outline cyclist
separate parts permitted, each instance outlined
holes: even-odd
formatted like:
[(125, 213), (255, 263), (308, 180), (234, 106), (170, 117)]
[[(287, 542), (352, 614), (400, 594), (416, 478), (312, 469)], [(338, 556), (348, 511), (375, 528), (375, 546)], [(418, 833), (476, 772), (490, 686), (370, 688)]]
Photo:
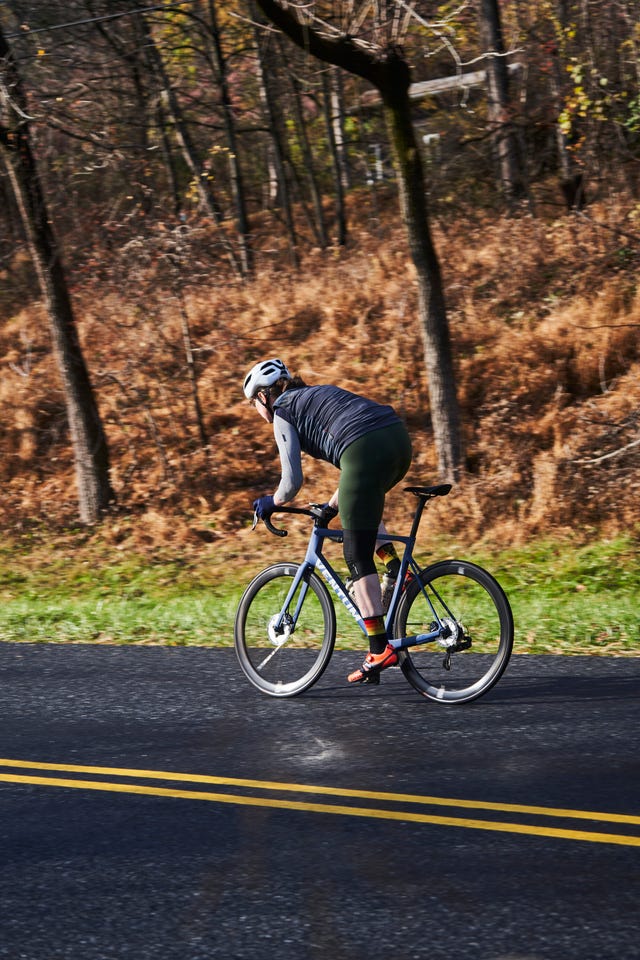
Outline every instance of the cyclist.
[(256, 363), (244, 379), (244, 393), (268, 423), (272, 423), (281, 462), (281, 479), (275, 494), (258, 497), (252, 504), (260, 520), (269, 516), (274, 508), (293, 500), (303, 484), (301, 452), (331, 463), (340, 469), (339, 487), (326, 506), (327, 523), (340, 511), (344, 533), (344, 556), (354, 584), (355, 594), (368, 636), (369, 652), (360, 668), (348, 676), (349, 683), (378, 683), (381, 670), (397, 663), (397, 654), (388, 643), (384, 619), (381, 589), (374, 558), (377, 553), (392, 577), (397, 576), (400, 562), (393, 544), (383, 538), (388, 535), (382, 521), (385, 494), (404, 477), (411, 463), (411, 442), (405, 426), (392, 408), (332, 385), (309, 386), (298, 376), (292, 376), (282, 360), (274, 358)]

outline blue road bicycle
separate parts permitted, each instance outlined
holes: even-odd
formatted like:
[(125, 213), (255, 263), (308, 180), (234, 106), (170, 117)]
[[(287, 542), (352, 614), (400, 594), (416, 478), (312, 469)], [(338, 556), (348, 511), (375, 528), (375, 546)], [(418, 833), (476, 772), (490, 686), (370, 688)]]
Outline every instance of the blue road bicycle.
[[(447, 705), (473, 701), (493, 687), (505, 671), (512, 651), (514, 627), (510, 605), (500, 585), (488, 572), (472, 562), (448, 559), (420, 568), (412, 556), (424, 506), (433, 498), (449, 494), (451, 485), (445, 485), (404, 488), (418, 499), (409, 536), (391, 535), (389, 539), (404, 545), (400, 570), (386, 616), (387, 633), (398, 652), (399, 666), (408, 682), (424, 697)], [(297, 695), (308, 689), (321, 677), (330, 660), (336, 640), (336, 614), (329, 587), (367, 637), (363, 620), (343, 581), (324, 555), (325, 542), (342, 543), (343, 530), (329, 528), (322, 506), (312, 505), (309, 509), (278, 507), (276, 512), (308, 515), (314, 522), (303, 562), (279, 562), (267, 567), (252, 580), (241, 598), (235, 621), (235, 647), (240, 666), (251, 683), (266, 695), (283, 698)], [(276, 528), (268, 518), (265, 523), (270, 532), (284, 538), (288, 531)]]

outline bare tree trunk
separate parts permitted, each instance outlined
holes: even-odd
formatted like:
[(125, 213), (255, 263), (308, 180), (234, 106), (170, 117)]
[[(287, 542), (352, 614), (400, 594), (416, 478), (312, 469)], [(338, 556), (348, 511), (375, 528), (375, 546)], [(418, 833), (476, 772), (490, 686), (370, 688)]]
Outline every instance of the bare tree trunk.
[(432, 241), (427, 208), (422, 155), (415, 136), (408, 93), (410, 82), (409, 68), (404, 60), (391, 53), (389, 60), (389, 76), (382, 93), (386, 120), (399, 178), (401, 210), (418, 279), (418, 301), (430, 403), (432, 426), (440, 476), (449, 481), (457, 479), (462, 459), (462, 452), (453, 362), (442, 279), (438, 258)]
[(300, 86), (298, 79), (291, 71), (287, 71), (292, 90), (294, 114), (297, 136), (307, 176), (315, 218), (311, 218), (311, 224), (318, 244), (322, 250), (327, 247), (327, 236), (323, 210), (321, 193), (315, 172), (312, 152), (305, 124)]
[(241, 268), (243, 276), (247, 276), (253, 271), (253, 255), (250, 240), (250, 234), (242, 173), (240, 164), (233, 108), (229, 89), (227, 64), (222, 47), (216, 11), (216, 0), (209, 0), (209, 8), (214, 55), (219, 78), (221, 97), (226, 134), (229, 147), (229, 164), (232, 195), (236, 212)]
[[(583, 173), (576, 165), (569, 148), (568, 138), (557, 118), (555, 128), (557, 153), (560, 177), (560, 187), (568, 210), (582, 210), (586, 204)], [(563, 66), (556, 43), (551, 51), (552, 67), (549, 76), (552, 97), (557, 117), (561, 114), (563, 106)], [(562, 30), (566, 28), (568, 21), (567, 11), (560, 5), (558, 13)]]
[[(150, 114), (150, 119), (157, 129), (167, 177), (167, 188), (172, 200), (173, 211), (177, 217), (180, 213), (182, 206), (175, 160), (169, 137), (169, 118), (163, 106), (164, 91), (161, 83), (159, 92), (150, 97), (148, 84), (143, 83), (143, 76), (157, 79), (155, 70), (150, 65), (143, 22), (139, 23), (138, 43), (132, 47), (129, 42), (123, 43), (114, 32), (98, 21), (95, 28), (104, 41), (128, 67), (136, 94), (138, 115), (144, 120), (138, 124), (141, 152), (144, 156), (149, 147), (149, 121), (146, 114)], [(147, 210), (150, 206), (148, 195), (142, 199)]]
[(336, 148), (336, 154), (342, 186), (345, 191), (351, 189), (351, 174), (345, 135), (345, 115), (343, 101), (342, 78), (339, 70), (332, 66), (329, 70), (329, 81), (332, 129)]
[(156, 109), (157, 125), (167, 178), (168, 190), (172, 200), (174, 214), (178, 217), (181, 211), (182, 205), (182, 201), (178, 185), (178, 178), (172, 150), (167, 129), (167, 122), (164, 108), (159, 98)]
[(202, 405), (200, 399), (196, 366), (195, 362), (190, 324), (183, 297), (180, 297), (180, 304), (182, 335), (188, 374), (201, 448), (209, 455), (209, 440), (206, 430)]
[[(173, 123), (176, 135), (181, 148), (184, 160), (193, 177), (202, 205), (218, 227), (222, 223), (223, 215), (208, 178), (204, 170), (183, 115), (177, 96), (165, 68), (164, 63), (155, 43), (148, 23), (144, 16), (139, 14), (150, 62), (161, 83), (164, 104)], [(223, 235), (222, 242), (232, 266), (238, 274), (242, 276), (242, 271), (231, 243)]]
[[(255, 27), (255, 35), (258, 57), (257, 64), (260, 95), (271, 138), (273, 149), (273, 156), (280, 196), (280, 201), (283, 211), (290, 242), (290, 255), (293, 265), (298, 265), (297, 242), (297, 237), (293, 215), (286, 169), (286, 157), (282, 135), (278, 127), (278, 114), (275, 103), (268, 66), (265, 61), (266, 55), (264, 37), (259, 26)], [(254, 19), (258, 22), (257, 12), (252, 1), (251, 6)]]
[(346, 156), (343, 139), (338, 140), (337, 131), (342, 139), (342, 128), (341, 117), (336, 117), (336, 110), (341, 110), (341, 102), (335, 95), (335, 85), (334, 77), (337, 72), (336, 68), (330, 66), (331, 77), (326, 69), (322, 74), (324, 107), (328, 141), (334, 169), (334, 179), (336, 199), (337, 243), (341, 246), (345, 245), (347, 240), (347, 222), (344, 195), (349, 183), (348, 168), (346, 164)]
[[(556, 141), (559, 166), (560, 170), (560, 187), (568, 210), (582, 210), (586, 204), (583, 172), (577, 169), (570, 153), (567, 137), (562, 128), (560, 123), (556, 121)], [(554, 56), (553, 68), (550, 79), (552, 95), (558, 116), (561, 111), (562, 96), (561, 91), (561, 69), (557, 56)]]
[(7, 152), (7, 169), (26, 233), (32, 258), (49, 316), (53, 343), (64, 391), (75, 462), (80, 517), (83, 523), (95, 523), (114, 497), (109, 474), (109, 452), (88, 372), (81, 348), (69, 293), (57, 243), (51, 225), (32, 150), (26, 105), (16, 64), (0, 28), (0, 58), (5, 62), (8, 85), (0, 84), (0, 105), (4, 120), (0, 125), (0, 142)]
[(489, 124), (502, 191), (509, 205), (524, 198), (527, 194), (520, 155), (517, 133), (513, 123), (513, 112), (510, 99), (508, 70), (499, 8), (497, 0), (481, 0), (480, 11), (480, 31), (485, 50), (489, 54), (486, 71), (487, 76), (488, 112)]

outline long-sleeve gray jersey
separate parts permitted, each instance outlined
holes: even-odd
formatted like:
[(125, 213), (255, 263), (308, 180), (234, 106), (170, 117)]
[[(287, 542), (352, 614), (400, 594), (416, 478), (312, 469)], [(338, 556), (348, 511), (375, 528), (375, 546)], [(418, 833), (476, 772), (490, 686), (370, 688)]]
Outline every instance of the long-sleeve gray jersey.
[(274, 434), (281, 460), (281, 480), (275, 495), (278, 502), (288, 502), (295, 497), (303, 483), (301, 453), (305, 452), (318, 459), (324, 460), (339, 468), (341, 456), (349, 445), (367, 433), (401, 421), (392, 407), (380, 404), (335, 386), (322, 385), (310, 387), (301, 387), (285, 391), (274, 403)]

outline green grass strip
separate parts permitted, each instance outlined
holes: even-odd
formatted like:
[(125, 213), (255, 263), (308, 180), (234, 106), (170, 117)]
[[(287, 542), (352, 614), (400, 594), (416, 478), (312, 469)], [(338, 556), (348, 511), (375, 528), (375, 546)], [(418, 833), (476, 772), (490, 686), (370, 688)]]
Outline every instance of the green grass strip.
[[(235, 611), (244, 586), (261, 567), (278, 556), (256, 560), (230, 570), (209, 555), (182, 560), (170, 555), (155, 557), (116, 554), (91, 542), (49, 552), (3, 547), (0, 551), (0, 641), (118, 643), (231, 646)], [(569, 541), (539, 541), (517, 548), (490, 551), (450, 548), (448, 554), (479, 562), (495, 575), (507, 593), (513, 609), (516, 632), (515, 652), (640, 656), (640, 569), (637, 540), (632, 535), (580, 545)], [(338, 646), (362, 649), (363, 637), (338, 603)], [(440, 551), (431, 558), (443, 559), (448, 552)]]

